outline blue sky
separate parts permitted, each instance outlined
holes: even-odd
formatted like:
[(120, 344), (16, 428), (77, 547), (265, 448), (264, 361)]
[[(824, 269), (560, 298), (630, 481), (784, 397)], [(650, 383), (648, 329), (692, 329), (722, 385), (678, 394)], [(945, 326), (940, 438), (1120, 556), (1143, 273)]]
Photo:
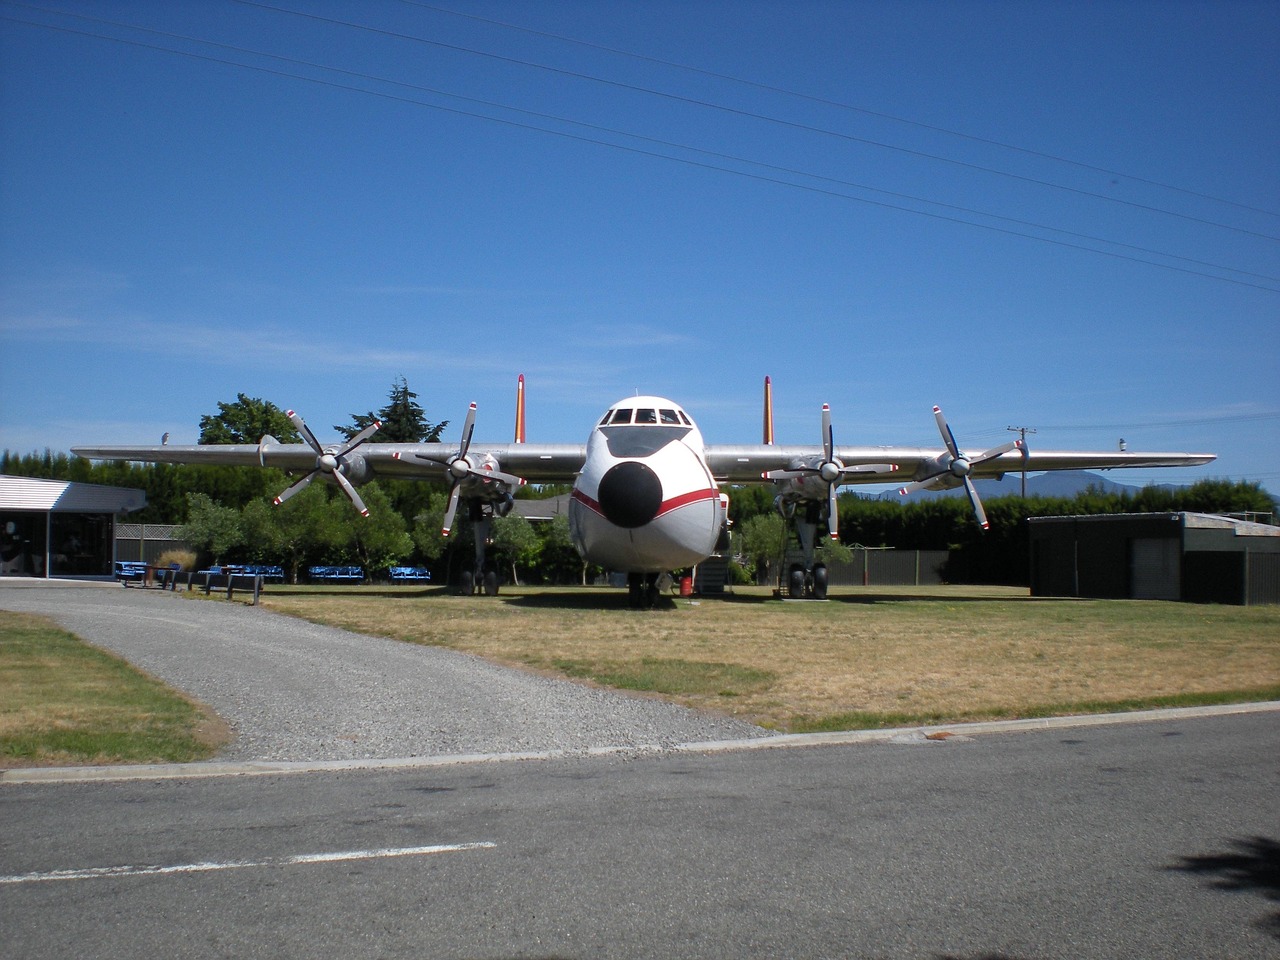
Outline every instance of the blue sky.
[(942, 404), (963, 446), (981, 448), (1008, 440), (1007, 425), (1035, 427), (1040, 448), (1210, 451), (1221, 458), (1208, 468), (1112, 474), (1120, 482), (1250, 479), (1280, 489), (1280, 8), (1275, 3), (593, 2), (112, 2), (0, 2), (0, 446), (23, 452), (91, 443), (195, 442), (200, 417), (241, 392), (299, 410), (324, 440), (353, 414), (379, 408), (401, 374), (455, 442), (469, 401), (479, 402), (478, 440), (510, 440), (516, 374), (527, 375), (530, 441), (579, 442), (611, 401), (639, 392), (670, 396), (691, 411), (709, 442), (757, 442), (762, 378), (773, 377), (779, 441), (818, 443), (820, 403), (831, 403), (838, 443), (937, 445), (931, 405)]

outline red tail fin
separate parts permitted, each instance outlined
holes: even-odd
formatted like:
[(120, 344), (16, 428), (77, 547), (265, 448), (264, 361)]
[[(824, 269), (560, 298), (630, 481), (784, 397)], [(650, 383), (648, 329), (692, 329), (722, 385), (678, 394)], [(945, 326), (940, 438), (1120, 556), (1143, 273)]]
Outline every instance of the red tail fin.
[(764, 382), (763, 434), (763, 443), (771, 446), (774, 442), (773, 411), (771, 378), (766, 376)]
[(515, 422), (515, 429), (514, 442), (519, 444), (526, 442), (525, 399), (525, 383), (523, 373), (518, 376)]

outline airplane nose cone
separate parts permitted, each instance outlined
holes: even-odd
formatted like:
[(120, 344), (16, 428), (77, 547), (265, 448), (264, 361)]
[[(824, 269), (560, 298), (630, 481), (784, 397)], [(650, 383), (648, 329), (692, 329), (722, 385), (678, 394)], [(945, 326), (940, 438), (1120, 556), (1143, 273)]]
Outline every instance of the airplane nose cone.
[(655, 517), (662, 503), (662, 483), (653, 470), (644, 464), (636, 461), (627, 461), (613, 466), (601, 478), (598, 489), (598, 502), (606, 518), (617, 526), (628, 529), (643, 526)]

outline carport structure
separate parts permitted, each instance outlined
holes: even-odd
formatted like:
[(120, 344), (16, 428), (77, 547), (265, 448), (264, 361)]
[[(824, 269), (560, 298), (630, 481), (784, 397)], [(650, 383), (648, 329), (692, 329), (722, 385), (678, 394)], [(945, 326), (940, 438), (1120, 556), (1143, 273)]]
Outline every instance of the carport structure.
[(36, 577), (106, 577), (112, 574), (115, 551), (115, 526), (117, 516), (146, 507), (145, 493), (138, 489), (0, 475), (0, 575)]

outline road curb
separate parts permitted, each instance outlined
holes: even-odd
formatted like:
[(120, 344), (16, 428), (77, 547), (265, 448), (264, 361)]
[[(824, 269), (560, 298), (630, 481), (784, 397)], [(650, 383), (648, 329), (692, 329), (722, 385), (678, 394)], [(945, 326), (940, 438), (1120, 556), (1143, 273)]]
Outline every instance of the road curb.
[(0, 771), (0, 785), (105, 782), (316, 773), (430, 768), (473, 764), (615, 756), (645, 756), (739, 752), (764, 749), (803, 748), (880, 743), (913, 743), (937, 745), (968, 740), (975, 736), (1162, 721), (1183, 720), (1280, 711), (1280, 701), (1263, 702), (1028, 719), (804, 734), (784, 734), (750, 739), (686, 743), (674, 745), (596, 747), (588, 749), (316, 761), (210, 761), (191, 763), (100, 766), (19, 768)]

